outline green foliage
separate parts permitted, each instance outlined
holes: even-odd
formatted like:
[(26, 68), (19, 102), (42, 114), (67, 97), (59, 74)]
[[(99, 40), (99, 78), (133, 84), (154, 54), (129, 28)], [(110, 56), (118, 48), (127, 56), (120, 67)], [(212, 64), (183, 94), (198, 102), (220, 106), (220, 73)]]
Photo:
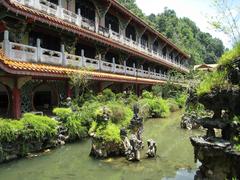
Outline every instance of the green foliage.
[(72, 110), (69, 108), (54, 108), (53, 111), (53, 113), (57, 115), (62, 121), (66, 121), (67, 118), (72, 114)]
[(240, 43), (238, 43), (234, 48), (224, 53), (221, 58), (220, 58), (218, 63), (220, 63), (218, 64), (224, 66), (229, 64), (238, 57), (240, 57)]
[(151, 111), (153, 115), (153, 117), (157, 117), (155, 118), (161, 117), (161, 118), (169, 116), (170, 112), (170, 109), (167, 103), (167, 101), (161, 98), (155, 98), (157, 99), (152, 99), (149, 103)]
[(144, 119), (151, 118), (152, 116), (152, 114), (150, 105), (149, 101), (150, 103), (151, 99), (141, 99), (138, 101), (139, 111), (139, 116), (143, 118)]
[(57, 133), (57, 130), (58, 122), (46, 116), (40, 116), (28, 113), (24, 114), (23, 118), (20, 120), (15, 120), (1, 119), (0, 122), (0, 141), (3, 142), (12, 142), (24, 140), (36, 140), (40, 141), (46, 138), (50, 139), (55, 137)]
[(68, 129), (68, 134), (70, 138), (70, 140), (73, 140), (80, 139), (87, 136), (87, 128), (83, 126), (80, 120), (73, 116), (70, 116), (67, 120), (65, 124), (64, 122), (64, 126)]
[(152, 98), (154, 97), (152, 92), (147, 91), (143, 91), (142, 96), (142, 98), (150, 99), (154, 99)]
[(103, 138), (106, 141), (110, 141), (110, 142), (112, 141), (117, 143), (121, 142), (120, 134), (120, 130), (119, 126), (116, 125), (116, 124), (109, 122), (108, 122), (105, 128), (98, 128), (96, 132), (96, 135)]
[(23, 129), (24, 128), (23, 123), (19, 122), (21, 121), (6, 119), (0, 119), (0, 142), (12, 142), (14, 141), (18, 138), (21, 133)]
[(171, 112), (175, 112), (175, 111), (179, 110), (180, 107), (179, 106), (175, 99), (171, 98), (167, 99), (167, 101), (169, 108)]
[(112, 112), (110, 118), (112, 122), (121, 126), (127, 126), (130, 122), (130, 121), (133, 116), (133, 112), (130, 107), (126, 106), (121, 102), (115, 101), (117, 102), (111, 102), (107, 104), (107, 106), (111, 111)]
[(183, 93), (181, 93), (177, 95), (175, 99), (176, 102), (179, 107), (179, 108), (183, 108), (185, 105), (187, 98), (187, 94)]
[(172, 40), (175, 44), (186, 52), (191, 55), (191, 59), (190, 63), (194, 64), (211, 63), (215, 63), (220, 56), (221, 56), (224, 51), (224, 46), (221, 40), (213, 37), (208, 33), (203, 32), (197, 27), (195, 23), (188, 18), (184, 17), (185, 18), (178, 18), (175, 11), (165, 8), (164, 12), (156, 15), (152, 14), (146, 17), (136, 4), (136, 0), (117, 0), (136, 15), (142, 19), (155, 29), (156, 29), (168, 38)]
[(99, 102), (101, 102), (114, 101), (116, 98), (115, 92), (114, 94), (111, 89), (107, 89), (103, 90), (103, 91), (97, 98)]
[(24, 114), (22, 119), (20, 121), (23, 123), (24, 127), (22, 131), (22, 137), (25, 139), (36, 139), (40, 140), (47, 137), (48, 139), (52, 138), (57, 135), (57, 130), (58, 122), (46, 116), (42, 116), (36, 115), (29, 113), (25, 113), (27, 114)]
[(203, 81), (201, 81), (197, 88), (197, 95), (203, 95), (203, 94), (211, 92), (212, 89), (215, 88), (221, 88), (226, 86), (227, 84), (226, 79), (226, 75), (227, 75), (226, 71), (217, 71), (210, 73), (207, 75), (205, 77)]
[(138, 105), (139, 103), (140, 113), (143, 117), (143, 118), (152, 117), (158, 118), (162, 117), (166, 117), (168, 116), (170, 112), (170, 108), (166, 100), (163, 99), (158, 97), (153, 96), (151, 92), (144, 91), (143, 94), (142, 99), (139, 100)]

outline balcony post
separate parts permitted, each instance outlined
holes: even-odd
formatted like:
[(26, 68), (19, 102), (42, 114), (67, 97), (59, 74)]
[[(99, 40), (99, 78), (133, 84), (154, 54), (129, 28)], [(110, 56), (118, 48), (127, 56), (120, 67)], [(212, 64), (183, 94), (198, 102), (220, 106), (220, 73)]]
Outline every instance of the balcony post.
[(112, 61), (112, 71), (114, 74), (116, 66), (115, 62), (115, 58), (113, 56)]
[(96, 11), (95, 20), (95, 32), (98, 33), (99, 27), (99, 22), (98, 13)]
[(150, 77), (150, 67), (148, 67), (148, 77)]
[(39, 0), (32, 0), (32, 4), (36, 9), (40, 9), (40, 4)]
[(99, 69), (101, 72), (102, 68), (102, 56), (103, 55), (99, 54)]
[(59, 2), (59, 5), (57, 7), (57, 11), (56, 15), (60, 18), (63, 19), (63, 10), (62, 3), (60, 1), (62, 0), (57, 1)]
[(64, 44), (61, 44), (61, 48), (62, 60), (62, 65), (65, 66), (67, 65), (67, 61), (65, 53), (65, 48)]
[(127, 72), (125, 71), (127, 71), (126, 64), (126, 60), (124, 60), (124, 72), (126, 76)]
[(41, 43), (41, 41), (38, 37), (37, 42), (37, 62), (41, 62), (42, 56)]
[(130, 36), (130, 45), (133, 46), (133, 39), (131, 33)]
[(4, 32), (4, 34), (3, 47), (3, 51), (6, 56), (9, 57), (10, 57), (10, 44), (9, 37), (9, 33), (6, 29)]
[(111, 24), (109, 24), (109, 31), (110, 36), (111, 38), (112, 34)]
[(135, 63), (133, 63), (134, 75), (134, 76), (138, 75), (136, 73), (136, 67)]
[(85, 57), (84, 53), (84, 49), (81, 49), (81, 55), (82, 63), (82, 67), (86, 67)]
[(82, 21), (81, 10), (82, 9), (78, 8), (77, 13), (77, 25), (80, 26), (81, 26)]

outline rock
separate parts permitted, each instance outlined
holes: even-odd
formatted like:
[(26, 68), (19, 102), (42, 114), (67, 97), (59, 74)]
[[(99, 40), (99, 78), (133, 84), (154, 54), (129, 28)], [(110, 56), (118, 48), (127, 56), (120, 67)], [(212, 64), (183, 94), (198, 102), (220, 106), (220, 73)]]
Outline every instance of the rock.
[(234, 178), (234, 177), (238, 179), (240, 178), (240, 153), (232, 150), (231, 142), (224, 140), (220, 138), (211, 138), (195, 137), (191, 137), (190, 139), (192, 144), (194, 148), (195, 159), (198, 159), (202, 164), (197, 172), (195, 176), (195, 179), (230, 179)]
[(190, 130), (194, 129), (198, 129), (200, 126), (197, 122), (196, 124), (197, 116), (193, 113), (194, 114), (187, 113), (189, 114), (184, 114), (181, 119), (180, 126), (181, 128)]
[(148, 148), (147, 153), (146, 153), (149, 158), (157, 157), (156, 156), (157, 149), (156, 142), (151, 139), (147, 141)]

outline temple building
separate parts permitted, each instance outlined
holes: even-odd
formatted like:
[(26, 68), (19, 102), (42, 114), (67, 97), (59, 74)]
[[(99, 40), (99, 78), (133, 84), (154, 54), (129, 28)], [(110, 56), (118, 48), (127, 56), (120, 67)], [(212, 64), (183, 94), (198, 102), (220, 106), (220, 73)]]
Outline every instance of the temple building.
[(59, 105), (60, 101), (65, 98), (72, 95), (72, 88), (69, 84), (69, 74), (74, 72), (87, 73), (92, 80), (91, 85), (93, 91), (101, 91), (105, 88), (110, 88), (114, 91), (124, 91), (125, 89), (132, 88), (139, 94), (141, 90), (155, 84), (160, 84), (165, 83), (168, 79), (167, 75), (170, 70), (174, 70), (184, 73), (190, 72), (187, 67), (190, 57), (164, 36), (155, 30), (120, 4), (115, 0), (0, 0), (0, 115), (19, 118), (23, 112), (40, 111), (46, 113), (51, 112), (52, 108)]

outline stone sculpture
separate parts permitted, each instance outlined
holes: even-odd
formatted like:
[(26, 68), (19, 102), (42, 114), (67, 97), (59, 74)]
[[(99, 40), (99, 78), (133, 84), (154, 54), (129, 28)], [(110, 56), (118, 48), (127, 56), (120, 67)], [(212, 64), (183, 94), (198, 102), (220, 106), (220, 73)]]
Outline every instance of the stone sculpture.
[(153, 140), (151, 139), (147, 141), (148, 149), (147, 153), (146, 153), (149, 158), (157, 157), (156, 156), (157, 149), (156, 142)]

